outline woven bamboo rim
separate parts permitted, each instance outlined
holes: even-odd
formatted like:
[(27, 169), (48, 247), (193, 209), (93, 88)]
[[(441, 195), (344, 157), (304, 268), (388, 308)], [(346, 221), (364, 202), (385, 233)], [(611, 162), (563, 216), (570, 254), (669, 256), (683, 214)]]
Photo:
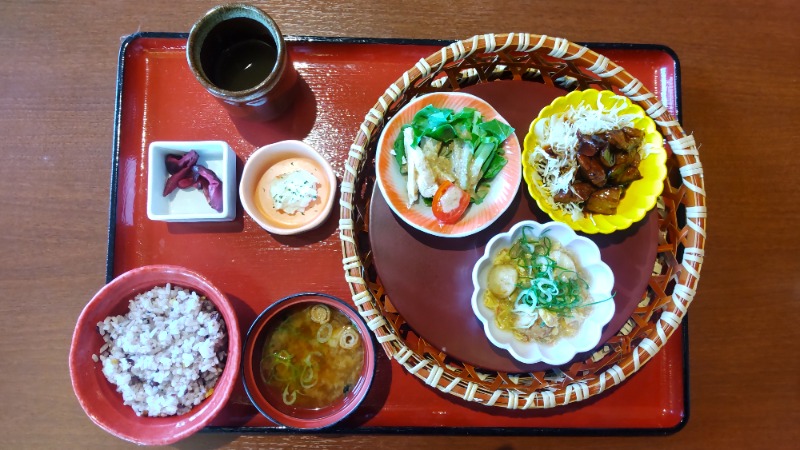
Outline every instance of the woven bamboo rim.
[[(512, 409), (548, 408), (580, 401), (599, 394), (619, 384), (636, 372), (660, 350), (680, 324), (695, 295), (703, 260), (706, 235), (706, 203), (702, 167), (694, 137), (686, 134), (664, 105), (636, 79), (608, 58), (567, 40), (540, 35), (511, 33), (481, 35), (453, 43), (419, 62), (390, 86), (366, 116), (350, 149), (341, 186), (340, 209), (340, 230), (345, 278), (350, 287), (353, 301), (388, 356), (429, 386), (463, 399), (487, 405)], [(564, 370), (553, 369), (541, 372), (514, 374), (482, 370), (454, 359), (416, 335), (392, 305), (373, 266), (368, 234), (368, 201), (374, 185), (374, 160), (376, 143), (384, 123), (412, 98), (432, 91), (456, 91), (473, 84), (512, 79), (547, 84), (568, 90), (593, 88), (613, 90), (639, 104), (656, 123), (668, 144), (668, 176), (659, 203), (659, 239), (653, 273), (641, 302), (621, 331), (587, 360), (574, 363)]]

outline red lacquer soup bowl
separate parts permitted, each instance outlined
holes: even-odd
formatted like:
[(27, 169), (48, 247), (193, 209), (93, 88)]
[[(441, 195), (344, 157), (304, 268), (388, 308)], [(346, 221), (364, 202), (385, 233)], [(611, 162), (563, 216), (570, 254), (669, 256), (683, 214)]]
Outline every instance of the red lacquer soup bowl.
[[(241, 354), (241, 338), (233, 307), (225, 296), (205, 278), (199, 274), (182, 267), (161, 265), (141, 267), (122, 274), (103, 287), (85, 307), (79, 317), (74, 331), (69, 358), (69, 365), (73, 388), (81, 406), (92, 421), (106, 431), (122, 439), (143, 445), (163, 445), (173, 443), (193, 434), (208, 424), (227, 402), (238, 377)], [(139, 294), (167, 284), (195, 292), (211, 301), (224, 322), (227, 336), (227, 348), (223, 370), (207, 398), (184, 414), (164, 417), (138, 416), (130, 406), (124, 404), (122, 396), (103, 374), (101, 362), (95, 360), (105, 342), (98, 331), (98, 323), (110, 316), (123, 315), (129, 312), (129, 301)]]
[[(282, 299), (265, 309), (254, 322), (248, 331), (243, 350), (242, 373), (247, 394), (260, 413), (277, 424), (296, 429), (311, 430), (326, 428), (341, 421), (355, 411), (367, 395), (374, 376), (376, 361), (375, 349), (370, 332), (363, 320), (353, 308), (339, 299), (326, 294), (312, 293), (300, 293)], [(340, 385), (331, 379), (331, 367), (323, 360), (352, 359), (352, 355), (338, 357), (345, 354), (324, 347), (336, 348), (345, 328), (349, 328), (352, 342), (361, 342), (351, 351), (363, 353), (354, 359), (363, 361), (346, 372), (352, 374), (344, 388), (335, 390), (336, 396), (317, 404), (308, 404), (308, 398), (315, 396), (314, 389)], [(319, 304), (332, 317), (314, 322), (303, 315), (311, 316), (311, 308)], [(336, 322), (331, 331), (322, 334), (324, 325)], [(301, 346), (285, 343), (293, 340), (304, 342)], [(267, 345), (275, 342), (283, 342), (277, 345)], [(336, 318), (337, 312), (345, 316)]]

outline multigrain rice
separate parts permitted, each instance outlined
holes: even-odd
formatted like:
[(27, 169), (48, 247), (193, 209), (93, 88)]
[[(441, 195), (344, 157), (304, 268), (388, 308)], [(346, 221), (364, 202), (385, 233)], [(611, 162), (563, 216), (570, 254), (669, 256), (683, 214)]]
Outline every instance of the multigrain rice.
[(102, 370), (108, 381), (116, 385), (124, 400), (140, 416), (167, 416), (184, 414), (210, 395), (224, 367), (227, 345), (226, 329), (220, 314), (209, 300), (191, 291), (168, 284), (138, 295), (130, 301), (128, 314), (121, 316), (110, 316), (96, 326), (105, 342), (96, 358), (102, 363)]

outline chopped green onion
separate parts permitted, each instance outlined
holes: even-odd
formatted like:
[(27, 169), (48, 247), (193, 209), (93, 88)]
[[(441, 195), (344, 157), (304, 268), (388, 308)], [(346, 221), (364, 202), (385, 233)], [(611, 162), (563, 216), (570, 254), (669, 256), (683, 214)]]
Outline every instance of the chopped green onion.
[(295, 390), (293, 390), (290, 394), (288, 388), (288, 384), (284, 389), (282, 397), (283, 401), (286, 405), (293, 405), (296, 400), (297, 392), (299, 391)]
[[(571, 317), (575, 308), (588, 306), (599, 302), (585, 304), (584, 299), (585, 294), (584, 289), (589, 287), (588, 283), (573, 270), (559, 266), (555, 259), (551, 255), (553, 244), (550, 238), (546, 236), (534, 237), (531, 229), (523, 227), (521, 231), (521, 237), (516, 240), (509, 250), (509, 256), (520, 269), (520, 282), (517, 286), (519, 290), (514, 307), (516, 311), (532, 314), (535, 309), (543, 309), (563, 317)], [(577, 275), (573, 277), (556, 276), (557, 270), (559, 274), (569, 273)]]

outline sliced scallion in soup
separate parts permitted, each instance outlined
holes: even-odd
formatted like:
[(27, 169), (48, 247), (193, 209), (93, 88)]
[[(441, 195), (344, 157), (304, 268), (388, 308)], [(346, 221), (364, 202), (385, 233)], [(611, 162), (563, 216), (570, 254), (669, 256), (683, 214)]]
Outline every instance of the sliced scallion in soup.
[(355, 385), (362, 370), (364, 359), (363, 343), (356, 327), (345, 314), (324, 304), (315, 305), (292, 312), (272, 332), (265, 342), (261, 364), (261, 375), (266, 384), (276, 390), (277, 397), (282, 398), (284, 404), (295, 407), (314, 409), (326, 407), (343, 398)]

